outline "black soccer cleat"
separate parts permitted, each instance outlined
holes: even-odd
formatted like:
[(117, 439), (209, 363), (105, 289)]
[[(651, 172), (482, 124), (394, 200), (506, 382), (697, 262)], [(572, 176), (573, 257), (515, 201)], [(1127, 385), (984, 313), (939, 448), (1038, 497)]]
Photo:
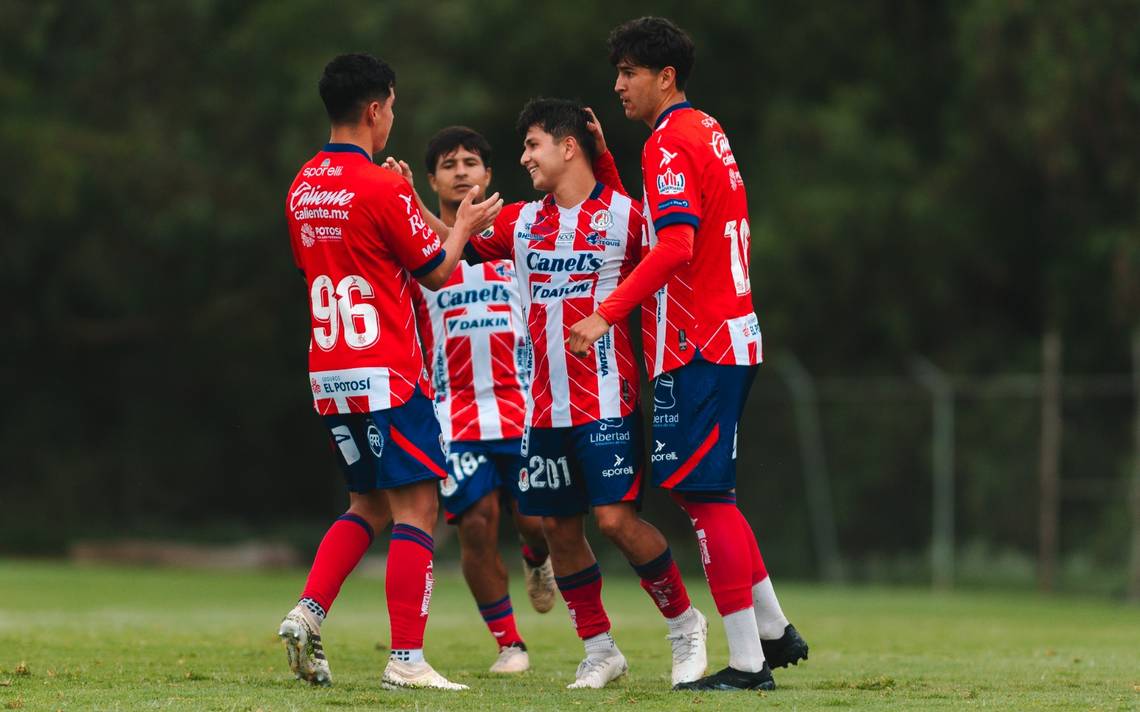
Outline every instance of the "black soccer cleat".
[(809, 647), (792, 624), (787, 625), (781, 638), (773, 640), (762, 640), (761, 643), (765, 658), (772, 669), (786, 667), (790, 665), (798, 665), (798, 660), (808, 660)]
[(776, 686), (769, 665), (765, 662), (761, 670), (757, 672), (744, 672), (728, 666), (716, 673), (704, 677), (692, 682), (680, 683), (674, 686), (673, 690), (700, 691), (715, 690), (719, 691), (746, 690), (774, 690)]

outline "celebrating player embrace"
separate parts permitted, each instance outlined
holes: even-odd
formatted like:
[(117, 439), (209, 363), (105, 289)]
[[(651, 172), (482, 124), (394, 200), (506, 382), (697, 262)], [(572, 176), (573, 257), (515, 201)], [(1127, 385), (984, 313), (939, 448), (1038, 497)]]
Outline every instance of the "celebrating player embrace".
[(673, 683), (696, 681), (705, 670), (706, 620), (690, 601), (663, 534), (636, 514), (643, 487), (644, 458), (638, 407), (638, 377), (627, 324), (622, 320), (601, 334), (597, 346), (581, 357), (567, 351), (568, 326), (590, 313), (615, 290), (637, 261), (644, 224), (636, 203), (613, 186), (620, 185), (611, 155), (596, 143), (601, 131), (591, 113), (574, 102), (543, 98), (526, 104), (516, 126), (525, 143), (521, 161), (535, 188), (548, 194), (541, 200), (507, 205), (489, 230), (468, 243), (469, 252), (482, 259), (514, 258), (534, 354), (534, 369), (527, 404), (527, 432), (523, 441), (524, 466), (519, 473), (520, 505), (524, 514), (541, 515), (557, 582), (587, 654), (569, 688), (600, 688), (627, 671), (627, 661), (615, 644), (601, 597), (601, 572), (583, 532), (583, 515), (592, 509), (600, 530), (620, 549), (667, 620), (673, 649)]

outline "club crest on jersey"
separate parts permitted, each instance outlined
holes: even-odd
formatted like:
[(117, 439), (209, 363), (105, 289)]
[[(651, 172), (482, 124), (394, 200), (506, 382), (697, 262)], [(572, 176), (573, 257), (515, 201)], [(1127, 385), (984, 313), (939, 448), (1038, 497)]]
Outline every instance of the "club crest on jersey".
[(591, 216), (590, 225), (591, 230), (598, 231), (604, 231), (609, 229), (613, 224), (614, 220), (611, 212), (605, 208), (597, 211)]
[(374, 424), (370, 424), (366, 430), (366, 434), (369, 447), (375, 457), (380, 458), (383, 451), (384, 439), (378, 427)]
[(667, 169), (664, 173), (658, 176), (657, 181), (657, 187), (659, 195), (673, 195), (683, 193), (686, 185), (686, 178), (683, 172), (679, 173), (674, 173), (671, 169)]

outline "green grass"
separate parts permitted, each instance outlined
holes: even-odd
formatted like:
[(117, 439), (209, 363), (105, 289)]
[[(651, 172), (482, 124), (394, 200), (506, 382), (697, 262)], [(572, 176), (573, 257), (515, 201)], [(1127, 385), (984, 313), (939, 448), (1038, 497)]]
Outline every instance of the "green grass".
[[(497, 679), (485, 672), (496, 650), (461, 579), (453, 572), (439, 572), (426, 646), (429, 660), (449, 678), (472, 685), (467, 693), (389, 692), (378, 687), (388, 639), (382, 579), (362, 577), (350, 579), (322, 632), (336, 683), (331, 689), (312, 689), (290, 678), (275, 630), (303, 581), (303, 573), (210, 573), (148, 569), (78, 568), (57, 564), (0, 561), (0, 709), (128, 710), (495, 709), (528, 710), (576, 710), (635, 704), (638, 710), (805, 709), (1140, 709), (1140, 609), (1096, 599), (968, 592), (941, 595), (910, 589), (777, 584), (785, 607), (813, 648), (810, 662), (775, 672), (779, 689), (771, 693), (673, 693), (668, 690), (668, 653), (664, 624), (634, 580), (611, 576), (603, 589), (617, 641), (629, 659), (632, 674), (602, 691), (566, 691), (582, 651), (561, 605), (545, 617), (534, 613), (516, 584), (513, 594), (522, 632), (531, 650), (533, 670), (519, 678)], [(723, 634), (703, 581), (689, 576), (696, 604), (711, 616), (710, 663), (718, 668), (727, 662)]]

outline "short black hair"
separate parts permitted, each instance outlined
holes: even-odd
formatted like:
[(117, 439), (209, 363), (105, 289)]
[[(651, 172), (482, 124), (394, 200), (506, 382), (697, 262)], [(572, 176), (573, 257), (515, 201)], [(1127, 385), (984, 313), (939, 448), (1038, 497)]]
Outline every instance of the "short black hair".
[(588, 160), (592, 163), (596, 159), (598, 152), (596, 140), (587, 127), (589, 116), (583, 104), (577, 101), (541, 97), (529, 100), (520, 113), (516, 125), (517, 132), (524, 138), (531, 127), (535, 125), (558, 140), (572, 135), (584, 151)]
[(319, 82), (319, 92), (331, 122), (336, 126), (352, 123), (359, 119), (364, 106), (372, 101), (384, 101), (391, 95), (396, 79), (395, 72), (389, 65), (369, 54), (355, 53), (340, 55), (332, 59), (325, 67)]
[(615, 66), (623, 60), (658, 71), (670, 65), (676, 72), (676, 87), (683, 91), (695, 61), (695, 47), (691, 38), (669, 19), (659, 17), (647, 16), (625, 22), (610, 33), (608, 40), (609, 60)]
[(492, 147), (485, 137), (471, 128), (464, 126), (450, 126), (439, 131), (429, 140), (425, 155), (425, 166), (428, 173), (434, 175), (440, 157), (447, 156), (461, 147), (480, 156), (485, 167), (490, 167), (492, 160)]

